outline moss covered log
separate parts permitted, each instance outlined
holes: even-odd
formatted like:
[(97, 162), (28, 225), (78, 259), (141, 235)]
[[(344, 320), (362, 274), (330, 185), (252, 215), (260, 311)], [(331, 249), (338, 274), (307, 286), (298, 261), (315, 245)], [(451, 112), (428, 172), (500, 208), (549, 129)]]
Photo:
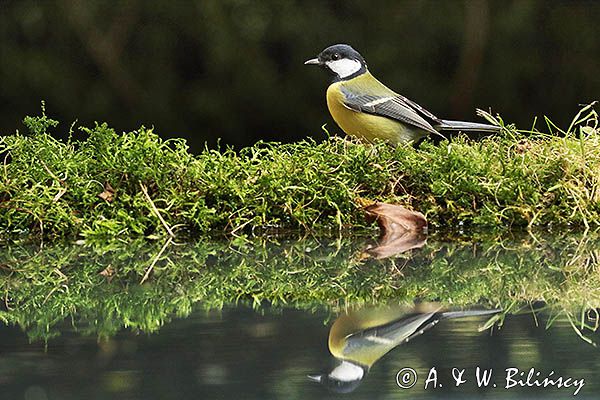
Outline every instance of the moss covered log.
[(207, 149), (194, 156), (183, 140), (163, 140), (150, 129), (142, 128), (134, 132), (118, 133), (104, 124), (72, 131), (68, 141), (55, 140), (52, 135), (57, 123), (45, 115), (25, 118), (28, 133), (5, 136), (0, 139), (0, 228), (4, 234), (26, 233), (51, 237), (72, 235), (95, 236), (147, 236), (183, 232), (242, 232), (254, 229), (339, 230), (363, 228), (366, 224), (362, 210), (365, 202), (378, 201), (397, 203), (423, 212), (434, 227), (462, 225), (505, 229), (512, 226), (598, 225), (600, 220), (600, 132), (594, 107), (588, 106), (579, 113), (571, 127), (561, 131), (546, 120), (546, 132), (530, 131), (525, 133), (495, 117), (495, 122), (503, 126), (501, 134), (476, 141), (460, 136), (438, 143), (424, 142), (417, 146), (391, 147), (383, 143), (369, 145), (332, 137), (320, 143), (309, 140), (291, 144), (262, 143), (237, 151), (230, 149)]

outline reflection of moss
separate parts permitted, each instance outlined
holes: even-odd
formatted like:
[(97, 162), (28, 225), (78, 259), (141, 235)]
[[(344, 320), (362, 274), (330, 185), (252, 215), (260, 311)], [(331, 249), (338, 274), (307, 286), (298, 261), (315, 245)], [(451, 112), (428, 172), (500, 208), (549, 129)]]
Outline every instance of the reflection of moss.
[[(46, 246), (42, 248), (14, 245), (0, 251), (2, 293), (7, 307), (0, 314), (0, 318), (9, 323), (21, 325), (33, 337), (50, 337), (59, 333), (54, 326), (70, 317), (75, 328), (84, 333), (110, 336), (123, 327), (145, 331), (154, 331), (175, 316), (187, 316), (195, 306), (214, 308), (242, 301), (257, 305), (267, 302), (276, 307), (291, 305), (306, 309), (325, 305), (335, 310), (350, 304), (368, 304), (384, 301), (411, 302), (416, 298), (458, 306), (478, 303), (515, 312), (525, 303), (539, 300), (558, 305), (560, 310), (588, 309), (600, 306), (600, 266), (597, 261), (600, 244), (596, 236), (558, 237), (545, 242), (526, 235), (522, 238), (465, 243), (459, 242), (447, 243), (430, 239), (426, 247), (386, 260), (363, 259), (364, 241), (353, 239), (324, 240), (308, 239), (298, 241), (250, 240), (227, 242), (205, 241), (169, 246), (157, 260), (149, 280), (142, 285), (138, 284), (161, 249), (162, 243), (139, 240), (128, 243), (117, 241), (99, 244)], [(113, 275), (109, 277), (99, 274), (108, 266), (113, 266)], [(575, 322), (582, 318), (577, 315), (571, 317)]]
[(590, 225), (600, 222), (600, 182), (597, 172), (600, 168), (600, 139), (593, 109), (588, 107), (581, 118), (591, 125), (580, 132), (576, 127), (563, 138), (534, 135), (526, 138), (512, 128), (505, 128), (502, 134), (476, 143), (461, 137), (436, 145), (426, 142), (416, 149), (411, 146), (390, 147), (384, 144), (369, 146), (332, 138), (321, 143), (306, 141), (293, 144), (260, 143), (239, 152), (231, 150), (206, 150), (197, 156), (190, 154), (183, 140), (163, 141), (148, 128), (119, 135), (105, 125), (82, 130), (89, 138), (80, 142), (59, 142), (45, 132), (57, 124), (45, 116), (25, 119), (32, 136), (15, 135), (0, 139), (0, 153), (6, 153), (6, 163), (0, 171), (0, 225), (10, 233), (25, 232), (57, 236), (72, 234), (122, 236), (161, 234), (165, 226), (205, 233), (216, 230), (239, 232), (252, 229), (300, 229), (307, 230), (357, 228), (365, 226), (360, 204), (366, 199), (408, 204), (425, 213), (432, 224), (453, 226), (460, 223), (504, 229), (512, 225), (555, 224)]

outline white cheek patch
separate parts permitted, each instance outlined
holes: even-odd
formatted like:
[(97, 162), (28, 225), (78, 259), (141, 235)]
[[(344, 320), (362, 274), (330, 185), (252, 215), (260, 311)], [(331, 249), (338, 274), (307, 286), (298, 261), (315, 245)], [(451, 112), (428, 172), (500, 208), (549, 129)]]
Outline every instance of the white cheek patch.
[(344, 361), (330, 372), (329, 377), (339, 381), (348, 382), (354, 381), (362, 379), (364, 374), (364, 370), (360, 366)]
[(339, 59), (341, 60), (329, 61), (326, 62), (327, 67), (337, 74), (340, 78), (344, 78), (352, 75), (361, 69), (361, 64), (358, 60), (343, 59)]

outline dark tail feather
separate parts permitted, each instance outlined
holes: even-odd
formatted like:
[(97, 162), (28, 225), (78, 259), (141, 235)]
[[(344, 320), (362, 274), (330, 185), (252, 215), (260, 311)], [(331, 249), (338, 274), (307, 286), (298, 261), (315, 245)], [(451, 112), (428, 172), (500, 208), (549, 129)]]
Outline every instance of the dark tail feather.
[(444, 312), (440, 313), (441, 318), (446, 319), (466, 317), (477, 316), (491, 315), (499, 313), (503, 310), (499, 309), (492, 309), (490, 310), (474, 310), (454, 311)]
[(498, 126), (487, 124), (468, 122), (463, 121), (441, 120), (439, 124), (438, 124), (433, 127), (438, 130), (471, 132), (469, 131), (488, 132), (497, 132), (500, 130), (500, 126)]
[[(425, 323), (418, 328), (415, 333), (414, 333), (404, 340), (406, 342), (423, 333), (437, 324), (440, 320), (458, 318), (478, 316), (492, 315), (500, 313), (503, 310), (499, 309), (493, 309), (489, 310), (474, 310), (454, 311), (440, 312), (435, 314)], [(420, 314), (423, 315), (428, 315), (426, 314)]]

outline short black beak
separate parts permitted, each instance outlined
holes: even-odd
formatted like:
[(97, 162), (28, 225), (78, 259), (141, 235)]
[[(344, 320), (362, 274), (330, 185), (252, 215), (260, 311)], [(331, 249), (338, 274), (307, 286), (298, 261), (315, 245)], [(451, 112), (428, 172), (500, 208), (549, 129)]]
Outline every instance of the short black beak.
[(318, 58), (312, 58), (314, 59), (310, 59), (304, 62), (305, 65), (321, 65), (321, 63)]

